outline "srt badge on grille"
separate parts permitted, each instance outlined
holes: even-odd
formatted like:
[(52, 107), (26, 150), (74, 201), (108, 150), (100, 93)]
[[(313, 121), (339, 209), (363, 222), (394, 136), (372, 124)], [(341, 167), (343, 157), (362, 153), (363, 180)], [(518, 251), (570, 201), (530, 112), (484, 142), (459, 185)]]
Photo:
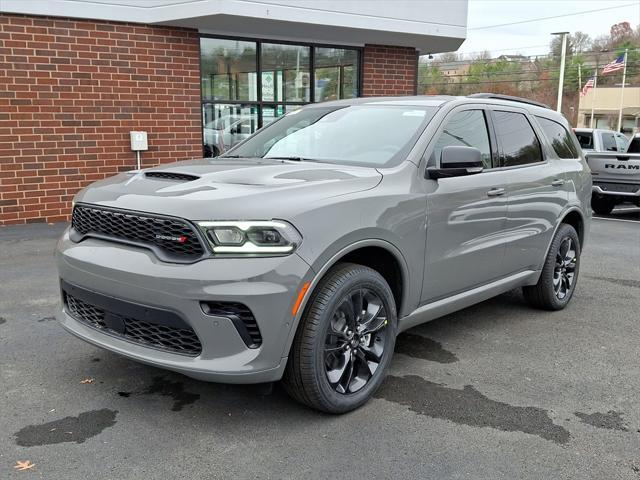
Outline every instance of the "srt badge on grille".
[(184, 243), (188, 240), (186, 236), (172, 236), (166, 235), (156, 234), (154, 239), (161, 240), (165, 240), (174, 241), (180, 243)]

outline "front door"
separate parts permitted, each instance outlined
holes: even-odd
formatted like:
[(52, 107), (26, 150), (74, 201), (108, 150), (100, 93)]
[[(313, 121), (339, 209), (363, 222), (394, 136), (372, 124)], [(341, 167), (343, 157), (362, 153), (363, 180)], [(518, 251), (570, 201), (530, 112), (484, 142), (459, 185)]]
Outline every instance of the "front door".
[(457, 145), (479, 148), (486, 170), (479, 174), (434, 180), (425, 178), (427, 194), (427, 215), (426, 252), (422, 299), (423, 304), (487, 283), (502, 276), (502, 266), (505, 250), (503, 235), (505, 229), (507, 208), (507, 177), (504, 172), (492, 169), (497, 158), (494, 137), (487, 121), (487, 112), (476, 106), (453, 110), (445, 120), (438, 134), (435, 145), (427, 151), (429, 165), (435, 165), (444, 146)]

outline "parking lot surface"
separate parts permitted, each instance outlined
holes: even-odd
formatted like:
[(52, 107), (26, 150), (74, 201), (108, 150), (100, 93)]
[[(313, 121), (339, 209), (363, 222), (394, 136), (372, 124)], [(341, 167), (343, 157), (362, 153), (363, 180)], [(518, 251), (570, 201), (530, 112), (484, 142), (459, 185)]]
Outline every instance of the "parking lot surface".
[[(584, 255), (576, 294), (566, 311), (550, 313), (528, 308), (517, 290), (401, 334), (390, 372), (376, 398), (361, 409), (339, 417), (320, 414), (293, 403), (277, 385), (272, 391), (260, 386), (234, 386), (204, 383), (131, 361), (82, 342), (63, 331), (52, 315), (59, 293), (52, 252), (63, 225), (0, 227), (0, 478), (104, 479), (145, 478), (425, 478), (640, 479), (640, 209), (618, 210), (607, 219), (595, 219)], [(18, 460), (36, 465), (23, 471), (14, 468)]]

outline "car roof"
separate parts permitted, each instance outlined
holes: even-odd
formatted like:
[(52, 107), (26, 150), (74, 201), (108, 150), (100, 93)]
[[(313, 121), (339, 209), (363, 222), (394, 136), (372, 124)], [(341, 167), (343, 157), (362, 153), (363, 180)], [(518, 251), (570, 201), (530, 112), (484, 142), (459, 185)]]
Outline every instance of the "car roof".
[(545, 105), (522, 98), (493, 94), (475, 94), (470, 96), (426, 95), (383, 97), (362, 97), (318, 103), (307, 105), (303, 108), (313, 108), (339, 106), (372, 105), (383, 105), (425, 107), (441, 107), (448, 104), (454, 106), (460, 104), (471, 104), (516, 107), (523, 108), (532, 114), (549, 118), (557, 121), (561, 119), (566, 124), (566, 119), (559, 113)]

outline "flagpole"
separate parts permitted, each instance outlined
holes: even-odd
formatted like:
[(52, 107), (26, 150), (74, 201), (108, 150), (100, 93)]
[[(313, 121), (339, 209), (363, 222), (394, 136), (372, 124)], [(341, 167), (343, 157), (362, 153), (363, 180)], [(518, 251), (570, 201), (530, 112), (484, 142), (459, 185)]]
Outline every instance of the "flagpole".
[(594, 109), (596, 97), (597, 87), (597, 81), (598, 67), (596, 66), (594, 78), (594, 83), (593, 94), (591, 111), (590, 124), (590, 128), (595, 128), (593, 127), (594, 117)]
[(627, 59), (628, 49), (625, 49), (624, 58), (624, 63), (622, 80), (622, 84), (620, 98), (620, 106), (618, 118), (618, 122), (617, 131), (619, 132), (621, 131), (622, 121), (623, 102), (626, 79)]

